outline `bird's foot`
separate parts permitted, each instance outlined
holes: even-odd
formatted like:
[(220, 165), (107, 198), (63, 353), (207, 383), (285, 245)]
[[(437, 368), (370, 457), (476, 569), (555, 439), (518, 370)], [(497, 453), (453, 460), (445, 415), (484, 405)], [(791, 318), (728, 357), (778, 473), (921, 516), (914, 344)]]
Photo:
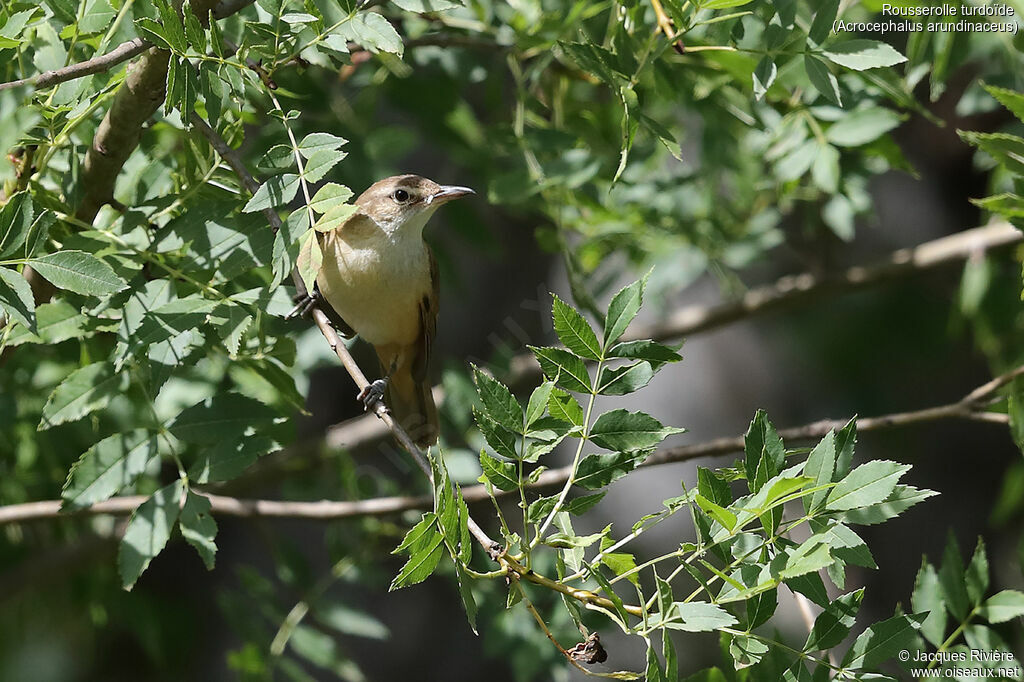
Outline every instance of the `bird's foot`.
[(381, 378), (372, 382), (362, 389), (356, 397), (363, 403), (365, 411), (377, 411), (377, 406), (382, 404), (384, 393), (387, 386), (387, 378)]
[(303, 294), (299, 294), (292, 298), (296, 303), (295, 307), (285, 316), (285, 320), (290, 320), (308, 315), (318, 303), (320, 298), (319, 292), (315, 289)]

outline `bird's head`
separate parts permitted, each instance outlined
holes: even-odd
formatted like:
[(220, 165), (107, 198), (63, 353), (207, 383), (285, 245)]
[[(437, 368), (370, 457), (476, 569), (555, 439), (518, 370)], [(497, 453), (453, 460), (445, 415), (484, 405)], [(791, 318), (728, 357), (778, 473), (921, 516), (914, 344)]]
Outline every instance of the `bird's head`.
[(383, 229), (390, 233), (411, 230), (422, 230), (428, 219), (438, 207), (449, 201), (474, 193), (472, 189), (460, 186), (441, 185), (426, 178), (416, 175), (409, 174), (389, 177), (376, 182), (358, 197), (355, 203), (360, 207), (360, 211), (370, 217)]

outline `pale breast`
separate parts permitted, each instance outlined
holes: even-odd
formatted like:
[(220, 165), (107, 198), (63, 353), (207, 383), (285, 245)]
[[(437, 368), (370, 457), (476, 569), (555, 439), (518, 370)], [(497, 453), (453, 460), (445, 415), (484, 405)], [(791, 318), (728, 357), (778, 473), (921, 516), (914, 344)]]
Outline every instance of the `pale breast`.
[(415, 342), (420, 333), (419, 303), (431, 290), (429, 258), (421, 236), (414, 234), (404, 239), (397, 235), (367, 234), (361, 231), (346, 236), (345, 229), (326, 234), (323, 242), (324, 260), (317, 282), (325, 299), (363, 339), (375, 345), (394, 344), (409, 345)]

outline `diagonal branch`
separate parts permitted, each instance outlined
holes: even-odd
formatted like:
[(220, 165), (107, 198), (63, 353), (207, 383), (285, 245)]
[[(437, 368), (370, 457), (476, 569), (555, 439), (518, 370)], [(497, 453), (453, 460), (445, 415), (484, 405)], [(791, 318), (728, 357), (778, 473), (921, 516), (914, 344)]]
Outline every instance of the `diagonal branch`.
[(103, 55), (78, 63), (25, 78), (0, 84), (0, 91), (16, 88), (25, 85), (31, 85), (35, 89), (45, 89), (64, 82), (105, 71), (142, 53), (152, 45), (147, 41), (138, 37), (121, 44)]
[[(366, 516), (380, 516), (408, 510), (428, 508), (432, 502), (431, 496), (395, 496), (356, 501), (324, 501), (302, 502), (239, 499), (220, 495), (208, 494), (213, 514), (226, 516), (326, 520)], [(1002, 424), (1008, 423), (1008, 415), (983, 411), (984, 407), (1001, 387), (1024, 374), (1023, 366), (1008, 372), (973, 390), (957, 402), (919, 410), (858, 419), (856, 425), (858, 432), (880, 431), (948, 419), (963, 419)], [(67, 517), (71, 515), (128, 515), (147, 498), (143, 496), (123, 496), (112, 498), (83, 509), (61, 512), (61, 500), (33, 502), (0, 507), (0, 525), (16, 522)], [(744, 450), (744, 435), (716, 439), (702, 443), (662, 449), (650, 456), (641, 466), (648, 467), (702, 458), (728, 455)], [(827, 419), (777, 431), (784, 441), (803, 441), (819, 439), (832, 430), (842, 428), (848, 421)], [(544, 488), (563, 484), (570, 472), (568, 467), (545, 471), (530, 488)], [(463, 488), (463, 495), (467, 502), (481, 502), (490, 496), (482, 485)], [(496, 497), (508, 494), (495, 490)]]

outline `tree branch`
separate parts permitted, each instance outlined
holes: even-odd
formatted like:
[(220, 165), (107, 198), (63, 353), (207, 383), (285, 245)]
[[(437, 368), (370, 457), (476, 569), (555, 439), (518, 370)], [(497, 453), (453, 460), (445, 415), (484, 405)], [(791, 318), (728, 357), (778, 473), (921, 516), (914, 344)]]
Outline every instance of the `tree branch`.
[(78, 63), (18, 80), (4, 83), (0, 83), (0, 91), (11, 89), (25, 85), (30, 85), (37, 89), (45, 89), (61, 83), (105, 71), (140, 54), (153, 45), (147, 41), (138, 37), (121, 44), (103, 55)]
[[(210, 501), (213, 514), (226, 516), (326, 520), (365, 516), (380, 516), (408, 510), (428, 508), (432, 502), (432, 496), (395, 496), (356, 501), (319, 501), (303, 502), (237, 499), (232, 497), (203, 493)], [(858, 419), (856, 423), (858, 432), (880, 431), (946, 419), (962, 419), (1003, 424), (1009, 423), (1006, 414), (983, 412), (984, 405), (994, 398), (997, 390), (1019, 376), (1024, 376), (1023, 365), (973, 390), (958, 402), (919, 410)], [(144, 496), (124, 496), (112, 498), (83, 509), (61, 511), (61, 500), (53, 500), (0, 506), (0, 526), (10, 523), (82, 515), (127, 515), (148, 498)], [(640, 466), (649, 467), (701, 458), (727, 455), (744, 450), (744, 435), (716, 439), (702, 443), (658, 450)], [(778, 430), (779, 437), (787, 441), (802, 441), (820, 439), (830, 430), (842, 428), (848, 420), (825, 419), (800, 426)], [(545, 488), (563, 484), (570, 472), (568, 467), (545, 471), (530, 488)], [(462, 489), (467, 503), (488, 500), (489, 495), (481, 484)], [(510, 494), (495, 490), (496, 497)], [(346, 348), (343, 353), (351, 360)]]
[[(1006, 222), (1000, 221), (896, 251), (873, 264), (851, 267), (836, 277), (824, 279), (808, 273), (784, 277), (771, 284), (751, 289), (738, 300), (705, 306), (695, 305), (684, 307), (674, 312), (665, 320), (653, 325), (631, 327), (624, 336), (625, 340), (649, 338), (664, 341), (719, 328), (731, 323), (767, 313), (796, 307), (824, 297), (841, 295), (903, 277), (924, 273), (944, 265), (964, 261), (976, 254), (1024, 241), (1024, 233)], [(357, 448), (379, 441), (387, 436), (387, 429), (369, 415), (362, 415), (329, 428), (323, 438), (330, 448)], [(511, 361), (508, 383), (515, 385), (539, 375), (539, 367), (531, 354), (515, 356)], [(444, 399), (443, 389), (436, 385), (433, 390), (435, 400), (439, 405)]]

